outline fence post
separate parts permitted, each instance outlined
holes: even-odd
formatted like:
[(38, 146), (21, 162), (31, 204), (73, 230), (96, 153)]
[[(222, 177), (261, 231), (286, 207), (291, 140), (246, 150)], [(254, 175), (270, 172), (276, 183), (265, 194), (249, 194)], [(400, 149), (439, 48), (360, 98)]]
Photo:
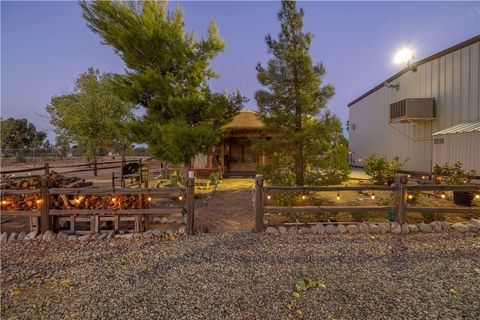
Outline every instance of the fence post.
[(407, 200), (407, 175), (398, 175), (394, 177), (395, 187), (396, 185), (395, 196), (396, 222), (402, 225), (406, 222)]
[(49, 163), (48, 162), (44, 164), (45, 171), (45, 175), (49, 174)]
[(51, 226), (49, 214), (49, 204), (48, 181), (47, 177), (42, 177), (40, 184), (41, 205), (40, 210), (41, 215), (40, 218), (40, 232), (43, 233), (51, 229)]
[(93, 169), (94, 173), (95, 178), (97, 175), (97, 159), (95, 159), (94, 162), (94, 171)]
[(195, 190), (195, 186), (194, 171), (189, 171), (189, 176), (186, 180), (185, 189), (187, 205), (187, 233), (191, 235), (194, 234), (194, 212)]
[(254, 207), (255, 215), (255, 231), (258, 232), (262, 231), (264, 228), (264, 221), (263, 202), (264, 198), (263, 191), (264, 178), (263, 175), (257, 174), (255, 178), (255, 209)]

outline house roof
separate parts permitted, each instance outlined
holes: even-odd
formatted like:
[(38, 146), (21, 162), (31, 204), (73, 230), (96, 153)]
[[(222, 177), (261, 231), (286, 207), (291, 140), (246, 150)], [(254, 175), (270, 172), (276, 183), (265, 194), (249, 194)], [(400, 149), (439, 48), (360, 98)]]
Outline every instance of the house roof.
[(459, 124), (443, 130), (437, 132), (432, 134), (433, 135), (439, 135), (452, 134), (463, 133), (476, 132), (480, 132), (480, 119), (479, 121), (467, 122)]
[(256, 111), (248, 110), (241, 110), (233, 119), (227, 126), (228, 129), (263, 129), (264, 125)]
[(419, 61), (414, 63), (408, 67), (405, 68), (367, 92), (362, 95), (349, 103), (348, 106), (349, 107), (366, 97), (383, 87), (385, 83), (389, 83), (406, 73), (410, 70), (433, 60), (441, 57), (450, 53), (461, 49), (472, 44), (480, 41), (480, 35), (477, 35), (465, 41), (432, 55)]

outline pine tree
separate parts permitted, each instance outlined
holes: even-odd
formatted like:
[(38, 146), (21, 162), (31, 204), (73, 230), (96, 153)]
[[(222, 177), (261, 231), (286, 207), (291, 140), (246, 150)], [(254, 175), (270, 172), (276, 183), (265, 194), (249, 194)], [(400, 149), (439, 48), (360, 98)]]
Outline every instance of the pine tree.
[(210, 23), (207, 37), (197, 40), (193, 33), (184, 31), (183, 11), (178, 7), (174, 12), (166, 12), (167, 2), (148, 1), (142, 2), (95, 1), (81, 3), (84, 17), (91, 30), (100, 35), (104, 44), (110, 45), (122, 58), (127, 68), (126, 74), (115, 76), (115, 91), (122, 99), (143, 107), (145, 111), (144, 116), (137, 120), (131, 128), (138, 142), (148, 143), (150, 151), (159, 159), (176, 164), (184, 163), (187, 171), (192, 160), (198, 153), (208, 153), (220, 140), (222, 129), (242, 107), (244, 99), (238, 92), (229, 96), (212, 92), (207, 84), (208, 80), (218, 76), (210, 67), (210, 61), (223, 51), (225, 45), (218, 32), (214, 22)]
[[(306, 182), (313, 184), (332, 182), (344, 179), (348, 172), (346, 140), (343, 136), (340, 122), (326, 110), (326, 102), (334, 95), (334, 89), (330, 84), (322, 85), (325, 69), (322, 63), (314, 64), (310, 55), (310, 48), (313, 34), (303, 31), (304, 9), (297, 10), (295, 1), (282, 1), (282, 7), (278, 14), (278, 18), (281, 24), (281, 30), (276, 41), (271, 35), (266, 35), (266, 43), (273, 58), (269, 60), (267, 66), (257, 65), (258, 80), (266, 89), (257, 91), (255, 96), (262, 119), (273, 136), (271, 140), (260, 140), (255, 143), (257, 150), (261, 149), (272, 158), (272, 162), (278, 168), (264, 168), (265, 172), (280, 183), (301, 186)], [(332, 157), (336, 157), (339, 162), (331, 161)], [(307, 171), (309, 179), (304, 179)]]

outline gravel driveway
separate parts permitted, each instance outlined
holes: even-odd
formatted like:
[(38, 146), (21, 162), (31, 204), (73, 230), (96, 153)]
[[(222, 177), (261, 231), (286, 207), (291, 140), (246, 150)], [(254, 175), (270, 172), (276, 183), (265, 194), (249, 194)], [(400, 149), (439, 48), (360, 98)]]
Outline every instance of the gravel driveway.
[[(232, 233), (200, 235), (173, 240), (141, 239), (88, 242), (70, 241), (25, 241), (2, 244), (1, 301), (2, 319), (265, 319), (480, 319), (480, 235), (440, 234), (388, 235), (371, 238), (367, 236), (339, 236), (299, 235), (275, 236), (245, 232)], [(300, 292), (299, 297), (294, 297), (295, 283), (301, 279), (314, 279), (325, 285)]]

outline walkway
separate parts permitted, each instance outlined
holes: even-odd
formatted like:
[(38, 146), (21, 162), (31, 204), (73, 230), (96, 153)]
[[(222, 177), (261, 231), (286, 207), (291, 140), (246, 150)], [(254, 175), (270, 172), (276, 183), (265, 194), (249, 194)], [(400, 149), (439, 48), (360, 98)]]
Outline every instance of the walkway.
[(195, 229), (201, 232), (215, 233), (230, 232), (244, 230), (252, 230), (254, 226), (254, 211), (252, 201), (252, 187), (254, 184), (254, 180), (245, 178), (233, 178), (223, 180), (209, 201), (207, 206), (196, 209), (195, 214), (196, 218), (195, 225)]

